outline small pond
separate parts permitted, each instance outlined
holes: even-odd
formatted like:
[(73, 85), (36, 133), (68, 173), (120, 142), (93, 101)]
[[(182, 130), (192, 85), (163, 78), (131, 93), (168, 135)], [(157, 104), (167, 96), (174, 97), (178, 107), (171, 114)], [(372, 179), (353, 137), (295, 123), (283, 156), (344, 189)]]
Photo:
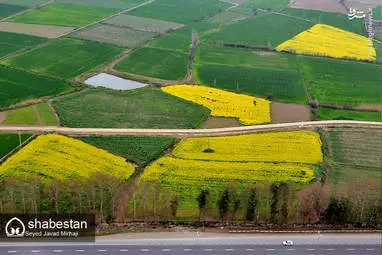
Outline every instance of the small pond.
[(105, 73), (101, 73), (96, 75), (85, 80), (85, 83), (92, 86), (97, 87), (101, 86), (104, 87), (112, 89), (121, 90), (129, 90), (143, 87), (147, 86), (147, 84), (141, 83), (136, 81), (124, 79), (116, 76)]

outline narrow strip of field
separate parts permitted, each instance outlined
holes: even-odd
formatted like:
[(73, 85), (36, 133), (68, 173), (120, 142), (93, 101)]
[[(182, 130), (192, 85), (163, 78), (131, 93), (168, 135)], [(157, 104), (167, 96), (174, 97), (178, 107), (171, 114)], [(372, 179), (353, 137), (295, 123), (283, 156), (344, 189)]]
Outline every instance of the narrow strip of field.
[(19, 16), (13, 18), (9, 21), (14, 22), (31, 24), (52, 25), (74, 27), (80, 27), (85, 26), (99, 20), (112, 15), (119, 12), (121, 9), (104, 8), (106, 7), (89, 6), (57, 2), (41, 8), (40, 8)]
[(67, 92), (74, 89), (69, 84), (63, 81), (39, 76), (26, 72), (6, 67), (0, 65), (0, 107), (5, 107), (13, 105), (30, 100), (35, 100), (44, 97), (49, 97), (65, 92)]
[[(19, 34), (15, 33), (3, 32), (0, 31), (0, 52), (0, 57), (2, 57), (22, 49), (28, 49), (30, 48), (46, 41), (46, 39), (34, 36)], [(0, 29), (1, 30), (2, 23), (0, 23)]]
[(11, 32), (15, 33), (31, 35), (36, 36), (48, 38), (52, 39), (68, 33), (72, 31), (74, 27), (55, 26), (47, 25), (25, 24), (21, 23), (5, 22), (1, 22), (0, 25), (0, 31), (7, 32)]
[(8, 65), (17, 67), (36, 72), (68, 79), (73, 78), (112, 59), (121, 53), (123, 49), (115, 46), (89, 41), (66, 38), (56, 40), (44, 46), (34, 50), (32, 50), (9, 59), (6, 63)]
[(0, 158), (2, 158), (9, 153), (15, 148), (20, 145), (20, 141), (22, 143), (30, 137), (30, 135), (26, 134), (19, 135), (15, 134), (0, 134)]

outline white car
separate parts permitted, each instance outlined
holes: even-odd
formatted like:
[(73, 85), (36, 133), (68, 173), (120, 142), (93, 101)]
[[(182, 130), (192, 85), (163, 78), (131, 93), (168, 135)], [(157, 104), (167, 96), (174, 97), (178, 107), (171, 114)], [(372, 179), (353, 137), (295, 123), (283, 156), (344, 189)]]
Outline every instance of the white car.
[(285, 246), (293, 246), (293, 241), (289, 240), (285, 240), (287, 241), (283, 241), (282, 244)]

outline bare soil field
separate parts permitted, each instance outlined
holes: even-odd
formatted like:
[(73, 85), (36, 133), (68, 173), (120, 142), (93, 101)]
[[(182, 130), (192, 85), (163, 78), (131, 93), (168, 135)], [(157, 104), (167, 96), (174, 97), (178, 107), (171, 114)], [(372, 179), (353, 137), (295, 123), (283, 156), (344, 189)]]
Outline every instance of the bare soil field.
[(7, 112), (0, 112), (0, 124), (2, 124), (5, 120), (7, 117)]
[(382, 1), (380, 0), (344, 0), (344, 5), (349, 8), (354, 8), (358, 9), (365, 10), (368, 8), (373, 8), (379, 5), (382, 5)]
[(271, 105), (271, 115), (272, 123), (288, 123), (292, 122), (309, 121), (311, 120), (311, 111), (309, 107), (305, 105), (300, 104), (284, 103), (272, 102)]
[(216, 128), (235, 127), (241, 126), (237, 119), (233, 118), (229, 118), (213, 117), (208, 117), (206, 121), (203, 126), (203, 128), (209, 129)]
[(346, 14), (347, 12), (346, 8), (340, 3), (340, 0), (291, 0), (290, 3), (290, 7), (292, 8), (296, 8), (307, 9), (324, 11), (329, 12), (343, 13)]
[(0, 31), (5, 32), (9, 32), (18, 33), (36, 36), (43, 37), (51, 39), (56, 38), (72, 31), (76, 28), (72, 27), (68, 27), (48, 25), (25, 24), (21, 23), (5, 22), (0, 22)]

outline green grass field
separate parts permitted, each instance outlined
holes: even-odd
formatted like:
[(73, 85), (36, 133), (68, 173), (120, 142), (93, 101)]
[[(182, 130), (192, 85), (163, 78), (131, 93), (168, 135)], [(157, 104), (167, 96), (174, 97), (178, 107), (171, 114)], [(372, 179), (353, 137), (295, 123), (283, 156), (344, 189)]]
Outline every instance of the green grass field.
[[(230, 12), (234, 12), (242, 14), (249, 16), (254, 16), (254, 8), (247, 6), (241, 5), (231, 9)], [(257, 12), (262, 12), (259, 10), (257, 10)]]
[(349, 20), (347, 15), (343, 14), (337, 13), (324, 12), (315, 10), (310, 10), (291, 8), (286, 8), (282, 13), (293, 16), (299, 17), (310, 20), (316, 24), (320, 23), (321, 24), (325, 24), (329, 25), (345, 30), (362, 35), (366, 36), (364, 25), (364, 23), (362, 19)]
[(92, 6), (98, 6), (110, 8), (115, 8), (126, 9), (131, 8), (145, 2), (145, 0), (106, 0), (108, 1), (102, 0), (59, 0), (62, 2), (85, 5)]
[(331, 171), (330, 176), (330, 181), (333, 183), (348, 183), (354, 179), (373, 179), (375, 180), (382, 179), (382, 143), (381, 139), (375, 139), (382, 136), (382, 131), (378, 129), (363, 129), (359, 130), (355, 129), (337, 129), (328, 132), (329, 143), (332, 160), (334, 161), (334, 166)]
[(373, 19), (378, 20), (382, 20), (382, 5), (379, 6), (373, 9)]
[(8, 111), (7, 114), (7, 118), (4, 122), (4, 124), (15, 125), (23, 124), (28, 125), (34, 125), (38, 124), (37, 116), (36, 115), (34, 110), (31, 105), (30, 107), (26, 107)]
[(188, 55), (181, 52), (172, 51), (161, 49), (151, 48), (145, 47), (137, 50), (132, 53), (126, 58), (120, 62), (114, 68), (119, 71), (151, 77), (169, 80), (182, 80), (186, 75), (187, 71), (188, 59)]
[(363, 111), (345, 110), (337, 109), (323, 108), (319, 108), (318, 111), (318, 118), (321, 120), (352, 120), (373, 121), (377, 121), (382, 122), (382, 113), (380, 112), (367, 112)]
[(119, 27), (110, 25), (102, 24), (98, 24), (93, 26), (92, 26), (85, 30), (80, 31), (71, 35), (72, 37), (104, 43), (111, 44), (123, 47), (134, 48), (142, 45), (156, 36), (158, 34), (154, 32), (149, 32), (137, 30), (126, 27)]
[(6, 4), (15, 5), (26, 7), (32, 7), (37, 3), (43, 3), (49, 1), (47, 0), (0, 0), (0, 3)]
[(108, 137), (102, 136), (89, 136), (85, 137), (81, 137), (77, 138), (87, 143), (102, 149), (104, 149), (113, 154), (118, 155), (138, 164), (145, 164), (150, 162), (156, 159), (163, 154), (163, 152), (171, 146), (177, 141), (175, 138), (165, 137), (143, 136), (112, 136)]
[(44, 7), (40, 8), (27, 13), (23, 15), (12, 18), (10, 21), (15, 22), (34, 24), (51, 25), (79, 27), (87, 25), (100, 20), (104, 18), (112, 15), (118, 13), (119, 9), (115, 9), (93, 6), (78, 5), (74, 4), (60, 3), (54, 3)]
[(284, 8), (288, 6), (289, 4), (289, 0), (251, 0), (244, 3), (244, 6), (252, 7), (253, 8), (266, 9), (279, 10)]
[(197, 51), (194, 72), (197, 82), (206, 85), (211, 85), (216, 81), (216, 87), (236, 92), (238, 87), (240, 92), (247, 94), (266, 97), (269, 93), (273, 95), (275, 100), (279, 101), (298, 102), (305, 102), (306, 98), (300, 75), (297, 68), (295, 56), (293, 55), (281, 54), (243, 49), (238, 49), (222, 47), (200, 46)]
[[(10, 152), (19, 145), (19, 135), (15, 134), (0, 134), (0, 158), (4, 157), (4, 156)], [(23, 142), (29, 138), (31, 136), (27, 134), (22, 134), (21, 137), (21, 142)]]
[(187, 53), (190, 51), (190, 46), (192, 38), (191, 37), (191, 33), (190, 35), (186, 35), (183, 31), (175, 31), (168, 34), (164, 35), (163, 35), (159, 38), (153, 41), (149, 44), (149, 47), (161, 49), (165, 49), (174, 51), (178, 51), (182, 52)]
[[(227, 26), (216, 32), (210, 33), (202, 37), (202, 41), (210, 41), (217, 42), (241, 44), (255, 46), (265, 46), (270, 48), (274, 48), (283, 42), (290, 39), (301, 32), (311, 27), (313, 23), (281, 15), (267, 13), (255, 18), (244, 20)], [(281, 27), (280, 24), (284, 24)]]
[(0, 107), (5, 107), (23, 102), (23, 101), (36, 99), (47, 96), (52, 96), (69, 91), (74, 89), (66, 82), (50, 78), (41, 77), (30, 73), (18, 70), (12, 69), (8, 67), (0, 65)]
[(14, 33), (4, 32), (0, 32), (0, 57), (2, 57), (7, 55), (13, 52), (17, 51), (21, 49), (27, 49), (37, 45), (46, 41), (46, 39), (44, 38), (27, 35)]
[(212, 15), (229, 7), (231, 4), (224, 3), (217, 0), (162, 0), (160, 1), (155, 1), (150, 4), (136, 9), (128, 13), (128, 14), (150, 18), (171, 21), (186, 24), (200, 19), (204, 17), (208, 17)]
[(36, 106), (37, 108), (37, 110), (41, 118), (45, 125), (50, 125), (54, 126), (57, 125), (56, 117), (52, 110), (47, 103), (41, 103)]
[(106, 21), (105, 23), (117, 26), (128, 27), (138, 30), (153, 32), (164, 33), (170, 29), (174, 29), (180, 26), (182, 24), (177, 23), (159, 20), (141, 17), (137, 16), (133, 16), (124, 14), (121, 14), (111, 19)]
[(20, 6), (16, 5), (2, 4), (0, 1), (0, 19), (3, 18), (11, 16), (11, 15), (22, 11), (26, 9), (27, 8)]
[(59, 77), (69, 79), (86, 72), (110, 60), (122, 52), (122, 48), (95, 42), (65, 38), (63, 39), (56, 40), (43, 47), (33, 50), (27, 52), (12, 58), (5, 63), (8, 65), (18, 67), (28, 70)]
[(312, 98), (317, 100), (321, 103), (339, 105), (357, 105), (364, 104), (377, 105), (381, 103), (382, 89), (382, 66), (374, 64), (338, 60), (330, 59), (305, 57), (299, 56), (298, 61), (304, 78), (308, 85)]
[(209, 22), (220, 24), (226, 24), (231, 23), (236, 20), (241, 19), (248, 18), (249, 16), (245, 14), (237, 12), (233, 12), (229, 11), (227, 12), (223, 12), (218, 14), (207, 20)]
[(196, 128), (201, 126), (202, 122), (210, 112), (206, 108), (167, 94), (158, 89), (150, 88), (142, 88), (129, 91), (117, 91), (102, 89), (92, 90), (77, 94), (70, 95), (66, 97), (57, 99), (53, 101), (53, 105), (59, 116), (62, 124), (69, 127), (95, 127), (104, 128), (108, 127), (121, 128)]

